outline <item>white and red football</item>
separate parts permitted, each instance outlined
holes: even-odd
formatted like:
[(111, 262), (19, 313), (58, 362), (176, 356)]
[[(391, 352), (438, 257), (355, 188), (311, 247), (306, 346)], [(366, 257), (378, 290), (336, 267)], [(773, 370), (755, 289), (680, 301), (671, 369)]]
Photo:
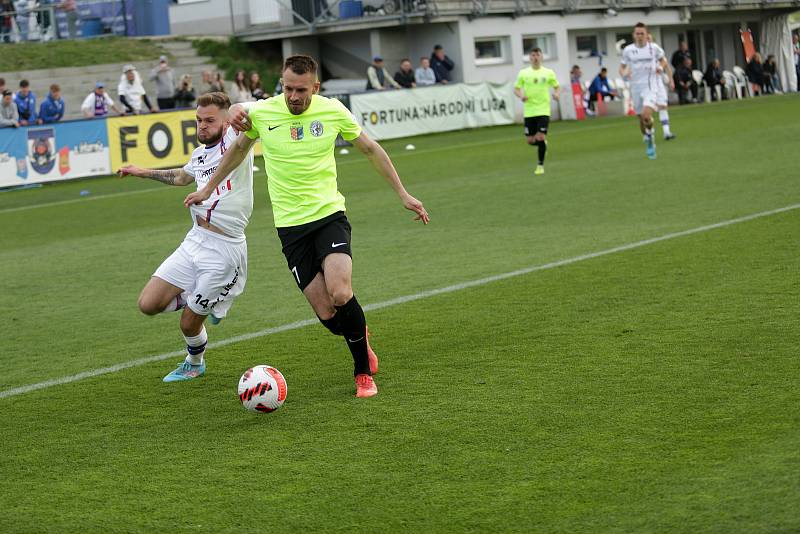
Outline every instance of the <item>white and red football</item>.
[(276, 368), (266, 365), (259, 365), (247, 370), (242, 376), (239, 382), (238, 389), (239, 398), (243, 406), (250, 411), (264, 413), (268, 413), (276, 410), (284, 404), (287, 393), (287, 385), (284, 377)]

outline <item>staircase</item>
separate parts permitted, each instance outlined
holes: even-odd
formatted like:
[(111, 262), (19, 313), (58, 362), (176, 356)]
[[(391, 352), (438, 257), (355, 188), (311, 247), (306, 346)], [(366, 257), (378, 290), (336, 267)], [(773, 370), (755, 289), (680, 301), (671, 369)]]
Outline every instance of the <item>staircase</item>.
[[(51, 83), (59, 84), (65, 104), (65, 120), (82, 118), (80, 107), (86, 96), (94, 90), (96, 82), (100, 81), (104, 82), (106, 91), (122, 109), (117, 92), (117, 88), (125, 63), (112, 63), (79, 67), (59, 68), (0, 73), (0, 77), (5, 78), (7, 89), (17, 92), (20, 79), (27, 79), (37, 99), (37, 113), (42, 100), (47, 96)], [(197, 96), (202, 84), (202, 71), (207, 70), (213, 72), (218, 71), (217, 66), (211, 63), (211, 58), (197, 55), (190, 41), (166, 41), (159, 44), (164, 50), (164, 54), (170, 57), (169, 65), (174, 69), (176, 86), (182, 74), (190, 74)], [(144, 85), (152, 104), (156, 106), (155, 91), (155, 83), (148, 80), (150, 70), (158, 65), (158, 57), (154, 57), (151, 61), (133, 62), (143, 80)]]

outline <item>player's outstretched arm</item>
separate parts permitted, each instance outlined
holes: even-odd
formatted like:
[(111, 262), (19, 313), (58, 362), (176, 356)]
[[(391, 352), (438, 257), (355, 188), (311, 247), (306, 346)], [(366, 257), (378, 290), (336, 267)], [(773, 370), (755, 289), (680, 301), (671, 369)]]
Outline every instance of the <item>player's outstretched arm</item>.
[(134, 176), (151, 179), (168, 185), (177, 186), (184, 186), (194, 182), (194, 178), (183, 170), (183, 168), (179, 168), (162, 170), (152, 169), (143, 169), (131, 165), (120, 168), (117, 172), (119, 177)]
[(405, 208), (416, 213), (414, 220), (421, 220), (424, 224), (428, 224), (430, 218), (422, 203), (407, 192), (404, 187), (388, 155), (382, 147), (375, 141), (368, 137), (366, 133), (362, 132), (352, 143), (369, 159), (373, 166), (384, 178), (399, 196)]
[(236, 141), (225, 153), (214, 174), (204, 188), (188, 195), (184, 201), (184, 204), (187, 208), (195, 204), (200, 204), (211, 196), (212, 193), (221, 182), (234, 171), (245, 159), (254, 145), (257, 139), (251, 139), (245, 135), (239, 135)]

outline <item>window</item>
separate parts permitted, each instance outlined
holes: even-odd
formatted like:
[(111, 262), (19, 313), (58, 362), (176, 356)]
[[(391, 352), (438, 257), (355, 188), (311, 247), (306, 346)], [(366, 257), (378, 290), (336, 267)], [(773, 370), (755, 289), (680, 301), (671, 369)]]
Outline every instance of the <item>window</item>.
[(523, 44), (524, 62), (528, 62), (530, 51), (535, 48), (541, 48), (544, 61), (556, 59), (555, 46), (554, 47), (555, 38), (554, 34), (544, 34), (542, 35), (533, 35), (523, 36), (522, 40)]
[(477, 65), (498, 64), (507, 62), (507, 46), (504, 38), (495, 37), (489, 38), (476, 38), (474, 42), (475, 46), (475, 62)]
[(585, 53), (589, 55), (599, 52), (598, 43), (598, 39), (597, 35), (580, 35), (576, 37), (576, 48), (579, 53)]

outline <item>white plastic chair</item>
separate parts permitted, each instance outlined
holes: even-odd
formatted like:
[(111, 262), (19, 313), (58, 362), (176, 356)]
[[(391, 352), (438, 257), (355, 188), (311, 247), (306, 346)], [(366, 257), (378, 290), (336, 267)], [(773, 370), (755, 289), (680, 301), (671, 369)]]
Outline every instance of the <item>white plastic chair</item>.
[(735, 97), (742, 100), (744, 88), (739, 82), (738, 78), (731, 71), (725, 70), (723, 72), (723, 76), (726, 80), (726, 85), (731, 92), (729, 93), (731, 97)]
[(737, 65), (733, 66), (733, 72), (737, 79), (738, 84), (742, 85), (743, 91), (747, 97), (754, 97), (754, 92), (752, 86), (749, 82), (747, 78), (746, 73), (742, 68)]
[(704, 100), (707, 104), (711, 101), (711, 97), (709, 89), (705, 81), (703, 73), (699, 70), (696, 69), (692, 71), (692, 75), (693, 79), (698, 86), (703, 88)]

